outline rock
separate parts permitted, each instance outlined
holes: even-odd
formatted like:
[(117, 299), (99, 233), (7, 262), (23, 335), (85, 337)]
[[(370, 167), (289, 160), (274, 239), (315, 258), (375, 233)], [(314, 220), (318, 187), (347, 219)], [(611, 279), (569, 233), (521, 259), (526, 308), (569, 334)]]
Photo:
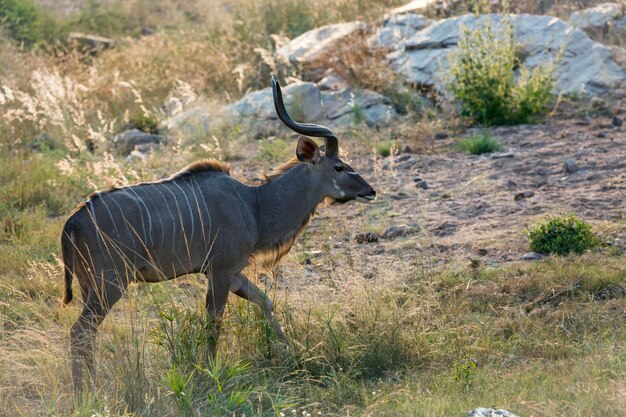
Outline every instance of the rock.
[(420, 226), (416, 224), (411, 225), (396, 225), (392, 226), (387, 229), (382, 233), (381, 237), (385, 239), (391, 239), (402, 236), (405, 236), (417, 233), (421, 230)]
[(619, 127), (623, 125), (623, 121), (618, 116), (614, 116), (612, 119), (612, 125), (616, 127)]
[(397, 49), (401, 41), (410, 38), (416, 33), (432, 24), (434, 21), (423, 16), (413, 13), (395, 14), (385, 19), (383, 26), (379, 27), (372, 36), (367, 39), (367, 46), (374, 49), (386, 49), (390, 51)]
[(137, 150), (133, 150), (126, 158), (126, 162), (128, 163), (132, 163), (138, 161), (142, 162), (146, 162), (148, 158), (149, 157), (145, 154)]
[(425, 11), (430, 8), (434, 8), (438, 11), (444, 10), (448, 8), (448, 2), (443, 0), (414, 0), (409, 3), (403, 6), (393, 9), (390, 13), (391, 15), (395, 15), (399, 14), (421, 12)]
[[(514, 39), (519, 48), (519, 56), (524, 58), (524, 65), (530, 69), (546, 64), (550, 65), (557, 61), (557, 56), (562, 55), (555, 69), (555, 92), (567, 94), (603, 95), (615, 88), (623, 88), (626, 84), (626, 71), (615, 62), (611, 49), (590, 39), (585, 33), (560, 19), (550, 16), (512, 14), (509, 19), (514, 28)], [(449, 74), (449, 58), (456, 51), (462, 26), (472, 30), (478, 30), (490, 18), (495, 32), (502, 24), (503, 16), (491, 14), (478, 16), (469, 14), (462, 16), (438, 21), (401, 42), (401, 47), (388, 55), (392, 69), (396, 72), (407, 82), (444, 91), (446, 86), (445, 74)]]
[(579, 169), (575, 160), (573, 159), (566, 159), (564, 163), (564, 167), (563, 169), (565, 173), (573, 174), (577, 172), (578, 172)]
[(496, 152), (491, 154), (491, 158), (494, 159), (513, 158), (514, 156), (513, 152)]
[(355, 122), (364, 122), (371, 126), (380, 125), (387, 125), (393, 120), (397, 119), (397, 113), (387, 98), (371, 90), (361, 90), (348, 88), (340, 91), (324, 91), (321, 95), (322, 104), (326, 119), (330, 121), (329, 126), (340, 127), (352, 125)]
[[(291, 116), (296, 120), (303, 122), (310, 122), (319, 121), (322, 116), (321, 100), (319, 88), (313, 83), (310, 82), (292, 83), (282, 90), (284, 102)], [(248, 94), (238, 101), (225, 107), (225, 112), (243, 118), (252, 117), (256, 119), (277, 119), (273, 102), (272, 91), (270, 87), (257, 91)]]
[(449, 136), (449, 134), (445, 132), (437, 132), (439, 133), (435, 134), (435, 140), (443, 140), (448, 138)]
[(167, 143), (167, 139), (165, 136), (157, 134), (149, 134), (136, 129), (131, 129), (114, 136), (112, 142), (114, 148), (123, 154), (127, 155), (131, 153), (137, 145), (153, 144), (154, 147), (164, 143)]
[(536, 194), (532, 191), (524, 191), (526, 192), (521, 192), (514, 195), (514, 201), (517, 201), (522, 199), (534, 197), (533, 196)]
[(427, 182), (428, 181), (422, 180), (415, 185), (419, 188), (423, 190), (428, 190), (429, 188), (429, 186)]
[(590, 101), (589, 106), (591, 109), (596, 110), (602, 110), (606, 109), (607, 105), (605, 100), (599, 97), (595, 96), (593, 96)]
[[(356, 123), (365, 123), (371, 126), (385, 126), (398, 117), (397, 113), (387, 98), (373, 91), (349, 88), (336, 91), (321, 91), (316, 84), (309, 82), (301, 82), (288, 85), (282, 90), (286, 108), (292, 117), (297, 121), (305, 123), (322, 123), (332, 128), (337, 128), (351, 126)], [(274, 135), (288, 130), (278, 121), (274, 106), (271, 87), (250, 93), (238, 101), (226, 106), (211, 115), (207, 106), (202, 105), (191, 108), (167, 120), (163, 124), (169, 128), (192, 133), (202, 129), (209, 130), (220, 120), (227, 124), (244, 123), (253, 137)]]
[(420, 175), (416, 175), (413, 177), (413, 181), (416, 183), (422, 182), (423, 180), (423, 179)]
[(75, 32), (72, 32), (68, 35), (69, 43), (79, 48), (84, 51), (92, 54), (96, 54), (106, 49), (111, 48), (115, 46), (115, 41), (112, 39), (99, 36)]
[(379, 241), (378, 237), (375, 233), (371, 232), (365, 232), (363, 233), (358, 233), (354, 238), (355, 242), (359, 244), (371, 243), (375, 243)]
[(623, 15), (623, 7), (617, 3), (603, 3), (593, 7), (572, 13), (569, 19), (569, 23), (578, 28), (583, 30), (592, 29), (600, 29), (604, 28), (612, 21), (617, 19)]
[(348, 82), (344, 78), (337, 74), (332, 72), (325, 76), (321, 80), (316, 83), (316, 85), (321, 91), (328, 90), (342, 90), (348, 88), (349, 86)]
[(304, 74), (310, 79), (316, 81), (321, 79), (330, 62), (340, 45), (349, 43), (351, 38), (355, 38), (363, 34), (367, 29), (367, 24), (358, 21), (347, 23), (333, 24), (320, 27), (307, 32), (297, 37), (278, 49), (276, 52), (276, 59), (284, 64), (296, 66)]
[(539, 260), (543, 258), (543, 255), (534, 252), (530, 252), (524, 254), (521, 259), (523, 260), (530, 261)]
[(496, 409), (489, 409), (481, 407), (474, 409), (469, 412), (466, 417), (518, 417), (510, 412), (506, 410), (502, 409), (494, 410)]

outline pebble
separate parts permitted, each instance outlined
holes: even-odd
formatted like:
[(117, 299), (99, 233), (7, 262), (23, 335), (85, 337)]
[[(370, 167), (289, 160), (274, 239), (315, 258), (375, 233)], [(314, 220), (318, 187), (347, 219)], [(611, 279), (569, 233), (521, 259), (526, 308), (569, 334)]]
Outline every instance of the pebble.
[(372, 232), (364, 232), (362, 233), (358, 233), (354, 238), (355, 242), (359, 244), (371, 243), (375, 243), (379, 241), (379, 237), (376, 234)]
[(579, 169), (575, 160), (573, 159), (566, 159), (564, 163), (564, 171), (567, 173), (572, 174), (577, 173)]
[(401, 236), (404, 236), (416, 233), (420, 231), (421, 227), (416, 224), (411, 225), (396, 225), (392, 226), (387, 229), (382, 233), (381, 237), (385, 239), (390, 239)]
[(623, 123), (622, 119), (617, 116), (614, 116), (612, 119), (612, 124), (617, 127), (619, 127), (623, 125)]
[(535, 195), (534, 191), (524, 191), (526, 192), (521, 192), (514, 195), (514, 201), (517, 201), (523, 199), (532, 197)]
[(423, 180), (418, 183), (415, 185), (419, 188), (425, 190), (429, 189), (429, 185), (428, 185), (427, 181)]
[(513, 158), (514, 156), (513, 152), (497, 152), (491, 154), (491, 159)]
[(466, 417), (518, 417), (508, 410), (500, 409), (496, 410), (494, 409), (490, 409), (482, 407), (473, 409), (469, 412)]
[(526, 253), (522, 256), (522, 260), (530, 261), (539, 260), (543, 258), (543, 255), (533, 252), (528, 252), (530, 253)]

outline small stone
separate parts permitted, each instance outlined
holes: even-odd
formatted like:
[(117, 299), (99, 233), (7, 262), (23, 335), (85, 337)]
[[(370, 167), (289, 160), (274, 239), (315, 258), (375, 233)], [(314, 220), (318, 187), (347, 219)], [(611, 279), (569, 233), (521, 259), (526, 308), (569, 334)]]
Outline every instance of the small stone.
[(514, 201), (516, 201), (527, 198), (533, 197), (536, 194), (532, 191), (524, 191), (526, 192), (522, 192), (515, 194), (514, 199)]
[(425, 190), (429, 189), (429, 185), (428, 185), (427, 181), (423, 180), (416, 184), (418, 188)]
[(564, 165), (564, 172), (567, 173), (572, 174), (577, 173), (579, 169), (575, 160), (573, 159), (566, 159)]
[(416, 183), (422, 182), (423, 180), (420, 175), (416, 175), (413, 177), (413, 181)]
[(405, 154), (403, 155), (399, 155), (401, 156), (396, 157), (395, 161), (396, 163), (400, 163), (408, 160), (412, 158), (411, 155)]
[(133, 150), (126, 158), (126, 162), (131, 163), (136, 161), (145, 162), (147, 161), (148, 157), (148, 156), (141, 152), (137, 150)]
[(543, 255), (533, 252), (528, 252), (530, 253), (526, 253), (522, 256), (522, 260), (530, 261), (539, 260), (543, 258)]
[(612, 118), (612, 122), (613, 126), (619, 127), (623, 125), (623, 123), (622, 119), (617, 116), (615, 116)]
[(513, 158), (514, 156), (513, 152), (497, 152), (491, 154), (491, 158), (494, 159)]
[(374, 243), (379, 241), (378, 237), (375, 233), (371, 232), (365, 232), (361, 233), (358, 233), (354, 238), (355, 242), (359, 244)]
[(501, 409), (496, 410), (494, 409), (490, 409), (482, 407), (474, 409), (469, 412), (466, 417), (518, 417), (507, 410)]
[(449, 137), (448, 133), (444, 132), (440, 132), (436, 134), (435, 135), (435, 140), (443, 140), (448, 138)]
[(602, 110), (606, 108), (606, 101), (599, 97), (595, 96), (591, 98), (589, 105), (591, 109), (598, 110)]
[(421, 229), (419, 225), (394, 225), (385, 230), (382, 234), (381, 237), (385, 239), (392, 239), (396, 237), (410, 235), (419, 232)]

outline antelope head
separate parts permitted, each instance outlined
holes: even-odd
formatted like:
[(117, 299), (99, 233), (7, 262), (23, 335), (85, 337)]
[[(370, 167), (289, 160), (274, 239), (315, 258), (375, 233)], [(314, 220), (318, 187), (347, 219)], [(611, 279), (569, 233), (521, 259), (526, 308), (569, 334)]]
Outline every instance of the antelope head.
[[(375, 199), (376, 192), (352, 167), (341, 160), (338, 153), (338, 139), (330, 128), (316, 124), (300, 123), (293, 120), (287, 112), (283, 100), (280, 86), (272, 76), (272, 84), (274, 103), (278, 117), (286, 126), (295, 132), (304, 136), (300, 136), (296, 150), (296, 155), (299, 161), (309, 164), (312, 176), (316, 179), (325, 196), (334, 203), (342, 204), (354, 200), (365, 203)], [(323, 149), (318, 146), (316, 142), (306, 136), (319, 137), (324, 138), (325, 144)]]

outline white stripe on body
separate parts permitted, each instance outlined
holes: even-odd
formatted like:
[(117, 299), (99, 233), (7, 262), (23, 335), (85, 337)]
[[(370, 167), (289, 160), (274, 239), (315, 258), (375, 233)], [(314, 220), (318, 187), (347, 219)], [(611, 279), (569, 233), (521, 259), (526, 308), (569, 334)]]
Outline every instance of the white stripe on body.
[(187, 203), (189, 209), (189, 213), (191, 218), (191, 233), (189, 236), (189, 238), (193, 239), (194, 232), (195, 228), (193, 211), (192, 210), (191, 205), (187, 196), (184, 191), (176, 182), (177, 181), (172, 181), (173, 184), (180, 189)]
[[(146, 204), (142, 198), (139, 195), (132, 187), (128, 187), (128, 191), (129, 189), (137, 198), (145, 208), (146, 210), (149, 222), (149, 227), (147, 236), (146, 238), (145, 227), (144, 230), (144, 238), (146, 241), (145, 246), (151, 245), (152, 236), (152, 224), (150, 212)], [(140, 206), (140, 210), (141, 212), (141, 208)]]

